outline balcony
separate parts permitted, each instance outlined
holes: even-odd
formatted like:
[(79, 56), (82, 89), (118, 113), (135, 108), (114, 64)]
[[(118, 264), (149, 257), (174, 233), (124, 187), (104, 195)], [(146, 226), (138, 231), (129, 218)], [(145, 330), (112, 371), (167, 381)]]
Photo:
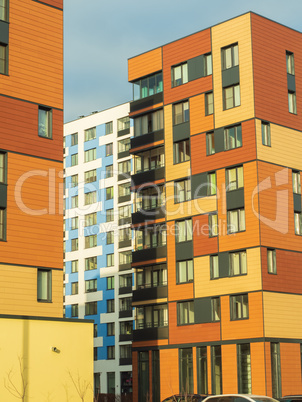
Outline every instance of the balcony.
[(134, 263), (147, 261), (161, 258), (165, 258), (167, 254), (167, 249), (165, 244), (164, 246), (160, 246), (152, 248), (148, 248), (134, 251), (132, 254), (132, 262)]
[(164, 138), (164, 131), (163, 129), (157, 131), (131, 138), (131, 147), (132, 149), (148, 144), (163, 140)]
[(127, 357), (125, 358), (120, 358), (119, 360), (119, 364), (120, 366), (125, 365), (132, 365), (132, 359), (131, 357)]
[(133, 333), (128, 333), (130, 334), (120, 334), (119, 337), (119, 342), (130, 341), (132, 341), (133, 337)]
[(165, 166), (161, 166), (155, 169), (137, 173), (131, 176), (132, 184), (134, 187), (145, 183), (152, 182), (165, 178)]
[(143, 98), (133, 101), (130, 104), (130, 113), (143, 109), (150, 107), (159, 103), (163, 102), (163, 92), (160, 92), (153, 95)]
[(137, 302), (151, 300), (165, 298), (167, 298), (168, 294), (168, 291), (167, 284), (163, 285), (160, 285), (156, 287), (146, 287), (138, 289), (133, 291), (133, 302)]
[(119, 293), (120, 295), (123, 294), (132, 293), (132, 286), (128, 286), (124, 287), (120, 287), (119, 289)]
[(168, 326), (163, 326), (165, 327), (146, 328), (134, 330), (133, 335), (133, 342), (138, 341), (156, 340), (161, 339), (168, 339), (168, 334), (169, 334), (168, 330)]
[(165, 217), (165, 208), (166, 207), (162, 206), (160, 207), (148, 210), (144, 210), (142, 209), (132, 214), (132, 224), (142, 223), (143, 222), (147, 221), (151, 221)]

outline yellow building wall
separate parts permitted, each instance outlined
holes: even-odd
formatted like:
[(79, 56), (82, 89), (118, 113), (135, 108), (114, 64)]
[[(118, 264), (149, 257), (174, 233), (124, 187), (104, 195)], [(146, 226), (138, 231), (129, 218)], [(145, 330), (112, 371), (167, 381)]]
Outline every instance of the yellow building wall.
[(301, 338), (302, 328), (301, 312), (302, 306), (302, 295), (267, 292), (263, 292), (263, 299), (264, 321), (264, 336), (267, 337), (288, 338), (299, 339)]
[[(213, 80), (215, 108), (214, 122), (216, 128), (248, 119), (254, 116), (253, 68), (252, 59), (251, 26), (251, 20), (250, 13), (241, 16), (213, 27), (211, 30), (212, 44), (213, 72)], [(241, 105), (237, 107), (223, 111), (222, 83), (221, 62), (221, 48), (238, 42), (239, 54), (240, 93), (241, 101)]]
[[(14, 395), (7, 389), (10, 385), (16, 388), (18, 392), (22, 392), (21, 377), (22, 375), (27, 386), (26, 393), (26, 401), (36, 402), (49, 401), (63, 402), (80, 400), (79, 396), (73, 381), (83, 390), (87, 387), (85, 402), (93, 402), (93, 323), (87, 322), (74, 322), (40, 319), (34, 320), (30, 319), (6, 318), (0, 317), (0, 358), (1, 362), (0, 369), (0, 390), (1, 400), (7, 402), (17, 401)], [(58, 352), (52, 351), (53, 346), (57, 348)]]

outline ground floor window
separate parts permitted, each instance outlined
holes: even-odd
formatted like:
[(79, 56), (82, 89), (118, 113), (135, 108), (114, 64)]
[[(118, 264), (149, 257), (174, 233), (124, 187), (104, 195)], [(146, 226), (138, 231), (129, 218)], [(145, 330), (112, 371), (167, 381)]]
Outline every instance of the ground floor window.
[(273, 343), (272, 341), (271, 346), (271, 358), (272, 386), (272, 394), (273, 398), (279, 398), (282, 396), (281, 385), (281, 375), (280, 354), (280, 344), (278, 343)]
[(201, 394), (207, 394), (208, 392), (207, 377), (207, 349), (206, 345), (201, 347), (197, 347), (196, 352), (197, 350), (197, 392)]
[(139, 372), (138, 379), (138, 391), (139, 401), (147, 401), (149, 397), (149, 355), (147, 351), (143, 351), (138, 353), (138, 374)]
[(185, 394), (192, 393), (194, 392), (193, 379), (193, 363), (192, 348), (182, 348), (184, 349), (179, 349), (179, 361), (180, 381), (180, 385), (179, 389), (180, 393)]
[(238, 370), (238, 393), (250, 394), (252, 393), (251, 380), (251, 363), (250, 344), (238, 344), (237, 347)]
[(216, 345), (211, 347), (211, 356), (212, 378), (212, 394), (222, 394), (222, 366), (221, 351), (221, 347), (220, 345)]

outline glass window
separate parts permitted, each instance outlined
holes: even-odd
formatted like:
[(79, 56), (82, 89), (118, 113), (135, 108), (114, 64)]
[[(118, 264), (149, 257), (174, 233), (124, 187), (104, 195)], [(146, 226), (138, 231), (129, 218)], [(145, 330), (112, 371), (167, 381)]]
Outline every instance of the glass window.
[(97, 269), (97, 258), (98, 257), (95, 256), (91, 257), (85, 258), (85, 271), (96, 269)]
[(220, 321), (220, 297), (215, 297), (211, 298), (211, 321), (213, 322)]
[(250, 344), (237, 344), (238, 366), (238, 393), (243, 394), (252, 394), (251, 373), (251, 363)]
[(72, 304), (71, 307), (71, 317), (78, 317), (78, 304)]
[(172, 87), (175, 87), (184, 84), (188, 82), (188, 68), (187, 63), (184, 63), (177, 66), (172, 67), (171, 69)]
[(119, 276), (119, 288), (132, 288), (132, 274), (124, 274)]
[(124, 251), (119, 253), (119, 265), (131, 264), (132, 260), (132, 251), (130, 250), (128, 251)]
[(175, 125), (190, 121), (189, 120), (189, 102), (187, 101), (179, 103), (173, 105), (173, 117), (174, 115), (173, 124)]
[(121, 184), (118, 187), (118, 195), (119, 197), (130, 196), (131, 192), (130, 190), (131, 186), (131, 183), (129, 182)]
[(124, 205), (126, 206), (122, 206), (118, 208), (118, 215), (119, 219), (121, 219), (130, 218), (131, 216), (131, 205)]
[(78, 260), (75, 260), (71, 261), (71, 272), (73, 273), (78, 272)]
[(281, 385), (281, 371), (280, 350), (280, 343), (271, 342), (271, 364), (272, 386), (272, 394), (273, 398), (279, 398), (282, 396)]
[(226, 189), (227, 191), (231, 191), (236, 190), (240, 188), (243, 188), (243, 166), (238, 166), (240, 167), (229, 168), (231, 169), (226, 169)]
[(105, 266), (110, 267), (114, 266), (114, 255), (112, 252), (111, 254), (107, 254), (107, 265)]
[(230, 209), (227, 213), (228, 223), (228, 234), (244, 231), (245, 229), (245, 211), (242, 207), (241, 209), (231, 210)]
[[(7, 49), (8, 49), (7, 45), (1, 44), (0, 45), (0, 74), (7, 74), (7, 69), (8, 71), (7, 64)], [(43, 128), (41, 125), (41, 135), (40, 132), (40, 113), (39, 114), (39, 135), (44, 136), (42, 137), (47, 137), (47, 135), (42, 135), (43, 133)], [(1, 4), (0, 6), (0, 14), (1, 12)], [(39, 107), (39, 113), (40, 111), (40, 109)], [(49, 138), (51, 138), (50, 136)], [(42, 116), (41, 117), (42, 119)]]
[(147, 77), (143, 78), (134, 82), (133, 83), (133, 100), (136, 100), (150, 96), (163, 91), (163, 85), (162, 72), (160, 72)]
[(234, 44), (227, 47), (223, 48), (222, 49), (222, 68), (223, 70), (231, 68), (235, 66), (239, 65), (238, 45), (239, 44)]
[(212, 213), (214, 214), (209, 214), (208, 223), (209, 221), (209, 236), (211, 237), (218, 236), (218, 217), (217, 213)]
[(92, 161), (96, 159), (96, 148), (95, 148), (88, 150), (84, 151), (84, 162), (86, 163)]
[(6, 183), (6, 153), (1, 153), (0, 151), (0, 183)]
[(78, 206), (78, 195), (74, 196), (72, 196), (71, 199), (71, 208), (77, 208)]
[(302, 214), (299, 212), (295, 212), (294, 214), (295, 230), (295, 234), (298, 235), (302, 235)]
[(210, 258), (210, 279), (214, 279), (219, 278), (219, 262), (218, 255), (211, 255)]
[(85, 315), (96, 315), (97, 313), (97, 302), (95, 301), (91, 302), (86, 302), (85, 305)]
[(296, 99), (296, 93), (291, 91), (288, 91), (288, 98), (289, 112), (293, 114), (297, 114)]
[(240, 147), (242, 146), (242, 134), (241, 125), (237, 125), (239, 126), (234, 126), (225, 128), (224, 133), (224, 144), (225, 150), (228, 150)]
[(0, 240), (6, 240), (6, 209), (2, 208), (0, 208)]
[(0, 20), (4, 21), (8, 21), (8, 13), (7, 0), (1, 0), (0, 3)]
[(124, 297), (119, 299), (119, 311), (132, 311), (132, 297)]
[(71, 294), (73, 295), (78, 294), (78, 282), (75, 282), (71, 283)]
[(176, 243), (188, 241), (191, 241), (193, 237), (192, 228), (192, 219), (185, 219), (187, 220), (179, 221), (178, 221), (175, 223), (176, 227)]
[(209, 93), (205, 93), (205, 115), (212, 115), (214, 111), (213, 93), (214, 92), (207, 92)]
[(75, 166), (78, 165), (78, 153), (74, 153), (76, 154), (72, 154), (71, 157), (71, 166)]
[(274, 249), (267, 249), (267, 257), (268, 273), (275, 274), (277, 273), (276, 258), (276, 250)]
[(88, 235), (90, 236), (85, 236), (85, 249), (95, 247), (97, 246), (97, 235)]
[(194, 392), (193, 379), (193, 357), (192, 348), (180, 348), (179, 351), (179, 372), (180, 370), (179, 377), (180, 375), (179, 382), (179, 392), (183, 395), (187, 395)]
[(72, 218), (71, 219), (71, 230), (77, 229), (78, 227), (78, 218), (77, 216)]
[(106, 238), (106, 244), (113, 244), (114, 242), (114, 231), (109, 231), (108, 233), (107, 231)]
[(191, 200), (191, 180), (189, 179), (183, 179), (185, 180), (177, 181), (174, 184), (174, 202), (177, 203), (186, 201)]
[(106, 144), (106, 156), (110, 156), (113, 155), (113, 143), (110, 143)]
[(115, 310), (114, 299), (108, 299), (107, 302), (107, 313), (113, 313)]
[(110, 222), (114, 220), (114, 210), (112, 207), (111, 209), (107, 209), (106, 212), (106, 222)]
[(142, 116), (136, 117), (134, 120), (134, 136), (136, 137), (153, 132), (160, 130), (164, 128), (163, 109), (161, 109), (154, 112), (146, 114)]
[(71, 239), (71, 251), (77, 251), (78, 249), (78, 238), (73, 238), (75, 239)]
[(124, 174), (125, 176), (125, 178), (130, 178), (129, 176), (131, 173), (131, 160), (125, 160), (127, 161), (119, 162), (118, 165), (118, 170), (119, 174)]
[(131, 321), (121, 321), (120, 324), (120, 334), (123, 335), (131, 335), (133, 331), (133, 322)]
[(150, 210), (161, 207), (164, 203), (164, 186), (160, 185), (156, 186), (144, 188), (142, 190), (135, 193), (135, 205), (136, 211), (146, 210)]
[(183, 302), (178, 302), (177, 305), (177, 311), (178, 325), (193, 324), (194, 324), (194, 301), (187, 301)]
[(217, 188), (216, 183), (216, 172), (211, 172), (207, 174), (207, 195), (216, 195)]
[(139, 173), (159, 168), (164, 167), (164, 148), (162, 147), (157, 147), (159, 148), (154, 148), (151, 150), (146, 151), (139, 153), (134, 156), (135, 169), (135, 173)]
[(157, 264), (157, 265), (146, 267), (142, 269), (138, 269), (136, 273), (136, 289), (143, 289), (153, 287), (163, 286), (167, 286), (167, 269), (166, 264)]
[(231, 252), (229, 255), (229, 275), (231, 276), (235, 276), (247, 274), (247, 264), (246, 251), (241, 251), (239, 252)]
[(95, 169), (88, 171), (84, 172), (84, 180), (85, 184), (90, 183), (96, 181), (96, 169)]
[(40, 301), (45, 301), (50, 302), (52, 297), (52, 274), (51, 270), (47, 270), (39, 269), (37, 271), (37, 300)]
[(95, 203), (97, 200), (97, 193), (96, 191), (92, 191), (92, 192), (85, 193), (84, 196), (84, 201), (85, 205), (89, 205)]
[(126, 227), (126, 228), (119, 229), (119, 242), (123, 242), (126, 241), (131, 240), (131, 229), (130, 227)]
[(84, 218), (85, 218), (84, 226), (86, 227), (91, 226), (97, 224), (97, 214), (95, 211), (94, 213), (86, 214)]
[(105, 178), (108, 178), (113, 177), (113, 165), (107, 165), (105, 169)]
[(295, 75), (294, 60), (294, 54), (292, 52), (286, 51), (286, 55), (287, 71), (288, 74)]
[(75, 187), (78, 186), (78, 174), (74, 174), (76, 175), (72, 175), (71, 178), (71, 187)]
[(85, 142), (88, 141), (92, 140), (96, 138), (96, 127), (94, 127), (84, 130), (84, 138)]
[(107, 290), (111, 290), (114, 289), (115, 283), (114, 276), (109, 276), (111, 277), (107, 277)]
[(107, 336), (114, 336), (115, 334), (115, 323), (113, 322), (109, 322), (111, 323), (107, 323)]
[(207, 363), (207, 348), (206, 346), (196, 347), (197, 359), (197, 392), (200, 394), (208, 394), (208, 384)]
[(71, 134), (71, 146), (77, 145), (78, 143), (78, 133), (75, 133)]
[(212, 75), (212, 57), (211, 53), (204, 55), (204, 70), (205, 76)]
[(113, 132), (113, 121), (112, 121), (105, 123), (105, 135), (110, 134)]
[(206, 134), (206, 141), (207, 155), (210, 155), (215, 154), (215, 145), (214, 132), (210, 132)]
[(114, 188), (112, 185), (111, 187), (107, 187), (106, 190), (106, 200), (108, 200), (113, 199), (114, 193)]
[(128, 116), (118, 119), (117, 123), (118, 127), (118, 131), (122, 131), (130, 128), (130, 120), (129, 116)]
[(271, 138), (270, 127), (270, 123), (262, 121), (261, 123), (262, 135), (262, 144), (266, 146), (271, 146)]
[(223, 88), (223, 96), (224, 110), (225, 110), (239, 106), (240, 106), (240, 86), (241, 85), (238, 84)]
[(87, 293), (92, 292), (96, 292), (97, 290), (97, 279), (92, 279), (88, 280), (85, 280), (85, 292)]
[(176, 263), (176, 280), (178, 284), (182, 283), (193, 282), (193, 271), (194, 273), (193, 264), (193, 260), (186, 260), (184, 261), (180, 261)]
[(123, 139), (119, 141), (118, 142), (118, 153), (121, 153), (129, 151), (131, 147), (131, 143), (130, 138), (125, 138), (127, 139)]
[(176, 142), (172, 145), (174, 145), (174, 158), (175, 164), (185, 162), (190, 160), (190, 141), (188, 138), (187, 140)]
[(301, 187), (300, 172), (298, 171), (294, 171), (293, 169), (292, 173), (293, 191), (296, 194), (301, 194)]
[(231, 320), (245, 319), (248, 318), (248, 294), (240, 294), (242, 295), (238, 295), (230, 296), (230, 316)]
[[(38, 119), (39, 133), (38, 131), (39, 136), (47, 138), (52, 138), (52, 109), (50, 108), (39, 106), (38, 113)], [(3, 46), (0, 46), (0, 64), (1, 62), (1, 47)]]

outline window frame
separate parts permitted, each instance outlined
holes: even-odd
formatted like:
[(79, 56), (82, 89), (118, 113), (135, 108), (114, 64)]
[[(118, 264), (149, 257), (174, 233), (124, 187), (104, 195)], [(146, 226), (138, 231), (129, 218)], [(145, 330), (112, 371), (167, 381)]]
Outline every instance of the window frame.
[(294, 55), (294, 53), (289, 51), (286, 51), (286, 58), (287, 74), (289, 74), (295, 76)]
[(289, 113), (297, 115), (297, 107), (296, 96), (296, 92), (294, 91), (290, 91), (289, 89), (288, 94), (288, 103)]
[[(38, 108), (38, 136), (42, 138), (52, 139), (53, 134), (52, 131), (52, 118), (53, 120), (52, 112), (52, 108), (45, 106), (39, 105)], [(43, 111), (43, 116), (42, 114)], [(42, 127), (45, 126), (44, 128)]]
[[(42, 302), (51, 303), (52, 301), (52, 270), (48, 269), (44, 269), (38, 268), (37, 271), (37, 300), (38, 302)], [(45, 288), (46, 285), (46, 290)], [(43, 287), (44, 289), (41, 288)]]
[[(249, 319), (249, 302), (248, 293), (241, 293), (243, 294), (230, 295), (230, 319), (231, 321), (244, 320)], [(238, 306), (237, 310), (236, 306)]]
[[(85, 271), (90, 271), (96, 269), (97, 269), (97, 256), (91, 256), (93, 257), (89, 257), (85, 258), (84, 263), (85, 261)], [(90, 268), (90, 266), (93, 266), (93, 268)]]
[[(187, 260), (177, 261), (176, 264), (176, 284), (191, 283), (195, 282), (194, 281), (194, 264), (193, 259), (189, 259)], [(180, 271), (181, 269), (185, 271), (185, 275), (181, 274)], [(179, 265), (185, 263), (185, 267), (184, 268)], [(185, 280), (181, 280), (180, 278), (184, 276), (185, 278)], [(191, 268), (190, 266), (191, 264)]]
[(276, 249), (268, 248), (267, 249), (267, 269), (269, 274), (277, 274), (277, 266), (276, 253)]
[(187, 139), (179, 141), (173, 143), (174, 157), (174, 164), (178, 164), (190, 161), (191, 157), (190, 140), (191, 139)]
[(271, 136), (270, 123), (265, 121), (261, 121), (261, 125), (262, 141), (262, 145), (271, 147)]
[[(171, 86), (172, 88), (177, 87), (186, 83), (188, 83), (188, 63), (186, 62), (184, 62), (174, 66), (171, 66)], [(176, 78), (176, 73), (178, 72), (179, 69), (179, 73), (177, 75), (180, 78)]]
[[(246, 250), (241, 250), (237, 251), (234, 251), (229, 253), (229, 277), (231, 277), (247, 275), (247, 255)], [(235, 264), (235, 260), (234, 258), (237, 254), (239, 255), (238, 264), (238, 270)]]
[[(179, 204), (177, 203), (185, 202), (191, 200), (191, 179), (189, 178), (184, 179), (175, 181), (174, 182), (174, 204)], [(179, 186), (182, 182), (183, 183), (183, 187), (180, 189), (179, 190)], [(182, 193), (184, 194), (183, 197), (183, 199), (181, 199), (181, 195)]]
[(84, 142), (86, 142), (90, 141), (94, 139), (96, 139), (96, 127), (91, 127), (89, 128), (84, 130)]
[(97, 290), (97, 280), (96, 278), (92, 278), (92, 279), (85, 280), (85, 293), (89, 293), (96, 292)]
[[(244, 188), (244, 172), (243, 165), (239, 165), (241, 166), (237, 166), (231, 167), (226, 169), (226, 191), (229, 192)], [(235, 180), (232, 181), (230, 176), (234, 171)]]
[(92, 161), (96, 160), (96, 148), (90, 148), (92, 149), (85, 150), (84, 153), (84, 163), (88, 163)]
[(105, 135), (108, 135), (113, 133), (113, 121), (108, 121), (110, 122), (106, 122), (105, 125)]
[[(245, 208), (239, 208), (235, 209), (229, 210), (227, 212), (227, 229), (228, 234), (231, 234), (243, 232), (246, 230)], [(232, 230), (232, 225), (231, 221), (232, 219), (231, 214), (233, 213), (236, 212), (236, 217), (237, 215), (236, 221), (237, 221), (235, 226), (239, 230)], [(242, 216), (243, 218), (244, 221), (242, 221)]]
[[(187, 300), (189, 301), (185, 301), (177, 302), (177, 326), (192, 325), (195, 323), (194, 304), (194, 300)], [(183, 307), (183, 311), (181, 311), (182, 306)], [(193, 313), (193, 318), (192, 316)]]
[[(226, 70), (234, 67), (238, 65), (239, 65), (239, 49), (238, 42), (221, 48), (221, 54), (222, 70)], [(227, 60), (228, 56), (227, 52), (229, 51), (231, 52), (230, 57), (229, 64)]]
[[(175, 238), (176, 244), (191, 241), (193, 240), (193, 225), (192, 218), (189, 218), (185, 219), (179, 220), (175, 222), (176, 228)], [(179, 234), (180, 236), (180, 230), (179, 225), (184, 223), (184, 229), (183, 233), (184, 233), (185, 240), (178, 240), (180, 239)]]
[(211, 322), (219, 322), (221, 319), (221, 308), (220, 297), (218, 296), (216, 297), (212, 297), (211, 300)]
[[(172, 105), (173, 107), (173, 124), (174, 126), (185, 123), (190, 121), (190, 113), (189, 100), (184, 100), (186, 101), (179, 102)], [(181, 110), (180, 113), (176, 113), (176, 109), (180, 108), (181, 106)]]
[[(228, 110), (241, 106), (241, 105), (240, 84), (236, 84), (225, 87), (223, 87), (223, 109), (224, 111)], [(230, 93), (231, 96), (226, 96)], [(229, 102), (231, 103), (229, 105), (228, 101)]]
[(6, 227), (7, 213), (6, 208), (0, 208), (0, 241), (6, 241)]
[[(214, 104), (213, 91), (209, 91), (204, 94), (205, 98), (205, 116), (209, 116), (214, 114)], [(209, 100), (210, 96), (211, 98), (209, 102)]]

